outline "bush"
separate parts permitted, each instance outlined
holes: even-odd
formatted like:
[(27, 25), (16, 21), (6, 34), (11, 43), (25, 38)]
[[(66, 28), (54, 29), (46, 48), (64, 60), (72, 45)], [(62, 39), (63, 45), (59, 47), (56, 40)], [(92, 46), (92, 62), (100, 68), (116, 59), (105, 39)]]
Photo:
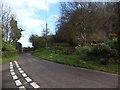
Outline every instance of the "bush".
[(94, 45), (92, 49), (89, 53), (93, 55), (100, 55), (105, 56), (109, 56), (109, 55), (111, 48), (107, 45), (103, 43), (102, 44), (98, 44)]
[(15, 47), (14, 46), (3, 41), (2, 42), (2, 51), (16, 51)]
[(83, 46), (83, 47), (80, 45), (76, 47), (75, 46), (76, 54), (86, 54), (91, 51), (91, 47), (89, 46)]
[(111, 47), (110, 46), (105, 44), (106, 43), (100, 43), (102, 44), (98, 44), (94, 45), (92, 49), (88, 54), (94, 56), (99, 56), (110, 57), (114, 57), (118, 56), (119, 53), (118, 52), (116, 49), (111, 49)]
[(108, 40), (104, 43), (107, 45), (108, 45), (113, 49), (117, 49), (118, 48), (117, 39), (118, 38), (115, 38), (111, 40)]
[(119, 56), (119, 54), (118, 50), (114, 49), (111, 49), (110, 51), (110, 55), (111, 57), (115, 57)]

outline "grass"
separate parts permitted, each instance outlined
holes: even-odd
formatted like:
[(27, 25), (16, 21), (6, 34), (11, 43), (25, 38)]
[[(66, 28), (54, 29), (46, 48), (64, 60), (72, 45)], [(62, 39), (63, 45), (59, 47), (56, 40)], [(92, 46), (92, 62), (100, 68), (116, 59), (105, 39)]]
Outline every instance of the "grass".
[(108, 65), (101, 65), (99, 61), (97, 60), (91, 60), (87, 58), (86, 57), (86, 56), (81, 54), (81, 55), (74, 54), (66, 55), (60, 54), (56, 54), (53, 52), (49, 50), (44, 49), (40, 49), (32, 53), (33, 55), (43, 59), (49, 60), (55, 62), (62, 64), (70, 65), (73, 66), (85, 68), (90, 69), (101, 71), (113, 73), (117, 74), (118, 72), (118, 65), (117, 63), (113, 63)]
[(0, 59), (0, 64), (4, 64), (9, 62), (17, 60), (19, 58), (19, 54), (17, 52), (13, 51), (14, 52), (10, 51), (8, 52), (6, 51), (4, 52), (2, 52), (2, 59)]

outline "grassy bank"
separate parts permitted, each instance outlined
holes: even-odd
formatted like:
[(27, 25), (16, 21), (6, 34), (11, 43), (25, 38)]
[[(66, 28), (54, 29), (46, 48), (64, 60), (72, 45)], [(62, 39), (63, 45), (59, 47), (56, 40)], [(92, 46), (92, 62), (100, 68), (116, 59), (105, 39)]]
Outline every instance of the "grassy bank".
[(0, 59), (0, 64), (4, 64), (9, 62), (17, 60), (19, 57), (19, 53), (18, 53), (14, 51), (13, 52), (11, 51), (7, 52), (9, 51), (4, 51), (6, 52), (2, 52), (2, 62)]
[(55, 54), (57, 53), (50, 51), (52, 50), (40, 49), (38, 50), (34, 52), (33, 51), (33, 55), (43, 59), (49, 60), (55, 62), (62, 64), (70, 65), (73, 66), (85, 68), (90, 69), (101, 71), (103, 71), (113, 73), (118, 73), (118, 64), (116, 63), (114, 63), (106, 65), (101, 65), (99, 60), (91, 60), (85, 56), (81, 54), (82, 55), (72, 54), (68, 55), (60, 54)]

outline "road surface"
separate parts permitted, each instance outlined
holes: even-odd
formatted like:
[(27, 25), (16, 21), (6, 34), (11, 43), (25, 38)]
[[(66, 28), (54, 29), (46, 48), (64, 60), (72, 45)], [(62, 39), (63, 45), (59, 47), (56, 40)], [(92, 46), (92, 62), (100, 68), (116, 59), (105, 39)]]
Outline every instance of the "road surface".
[(118, 86), (118, 76), (116, 75), (102, 72), (98, 72), (93, 70), (89, 70), (70, 66), (59, 64), (45, 60), (39, 59), (36, 57), (35, 57), (28, 53), (24, 53), (26, 54), (21, 55), (20, 59), (14, 62), (9, 63), (2, 66), (2, 87), (5, 88), (22, 88), (26, 89), (31, 88), (117, 88)]

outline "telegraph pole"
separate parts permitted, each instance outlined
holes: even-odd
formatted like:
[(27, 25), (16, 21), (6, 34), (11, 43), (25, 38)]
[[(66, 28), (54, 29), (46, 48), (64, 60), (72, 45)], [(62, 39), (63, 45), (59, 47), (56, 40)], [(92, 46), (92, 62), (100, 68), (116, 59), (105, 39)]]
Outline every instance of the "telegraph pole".
[[(46, 48), (47, 50), (47, 45), (48, 47), (47, 42), (47, 38), (48, 30), (47, 17), (47, 9), (46, 7), (45, 17), (46, 21), (46, 25), (45, 34), (45, 40)], [(47, 1), (45, 0), (45, 5), (47, 8)]]
[(47, 23), (46, 21), (46, 33), (45, 31), (46, 36), (45, 34), (46, 42), (45, 40), (46, 46), (46, 50), (47, 48), (47, 36), (48, 32)]

